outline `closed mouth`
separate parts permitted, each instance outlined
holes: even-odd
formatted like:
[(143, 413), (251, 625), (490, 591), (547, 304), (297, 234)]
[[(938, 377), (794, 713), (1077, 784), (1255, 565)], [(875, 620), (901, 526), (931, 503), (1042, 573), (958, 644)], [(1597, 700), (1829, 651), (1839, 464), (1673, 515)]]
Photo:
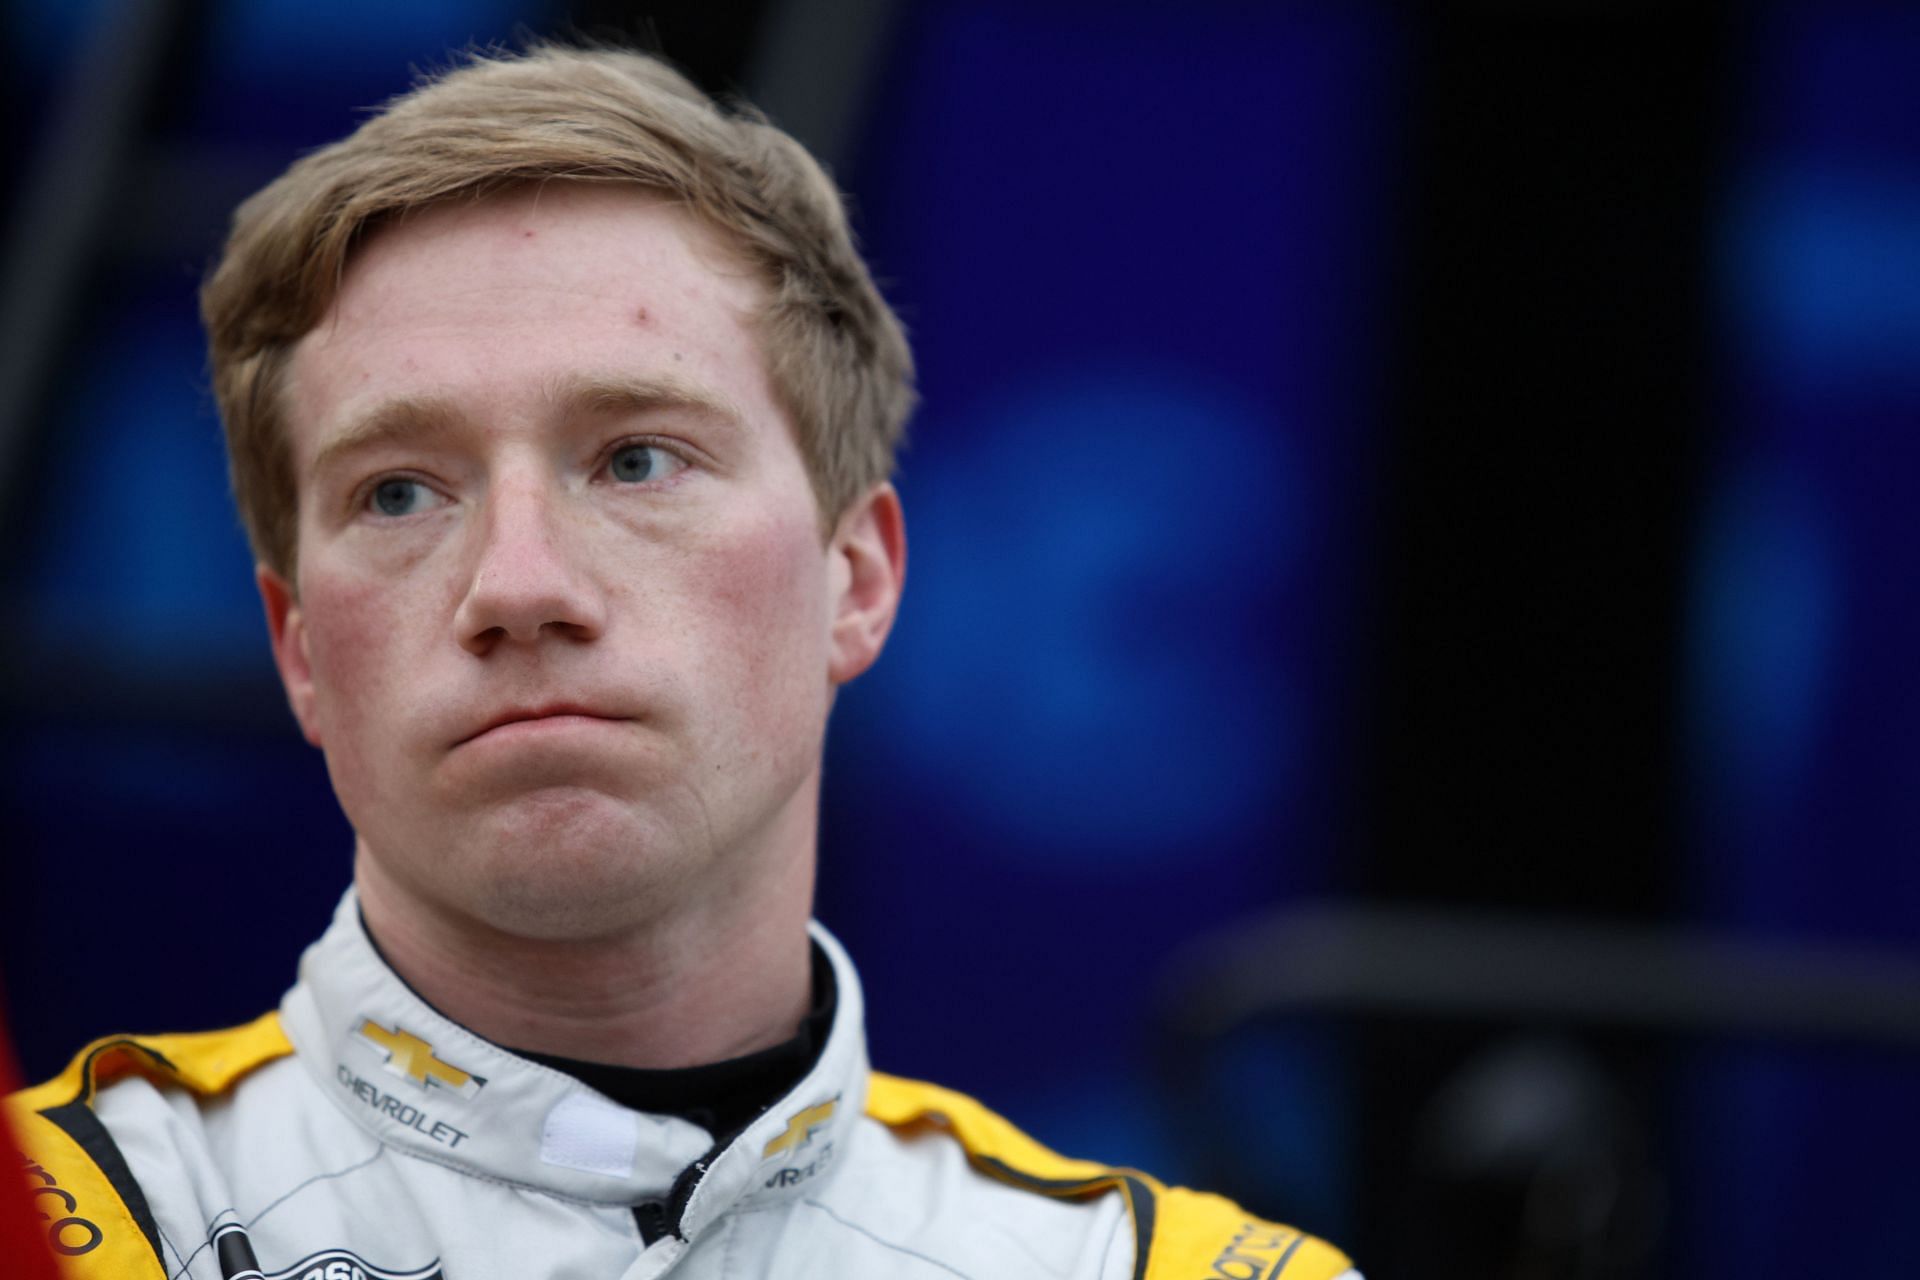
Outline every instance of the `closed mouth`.
[(474, 732), (454, 744), (458, 746), (471, 742), (497, 729), (511, 725), (558, 718), (573, 718), (614, 721), (627, 718), (607, 715), (597, 711), (576, 705), (555, 705), (531, 709), (512, 709), (494, 717)]

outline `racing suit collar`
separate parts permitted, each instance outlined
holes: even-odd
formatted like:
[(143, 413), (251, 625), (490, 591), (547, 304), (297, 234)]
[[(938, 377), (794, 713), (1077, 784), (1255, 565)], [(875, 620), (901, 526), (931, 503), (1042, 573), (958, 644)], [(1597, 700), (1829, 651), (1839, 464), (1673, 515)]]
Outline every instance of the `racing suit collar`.
[(593, 1203), (663, 1206), (667, 1229), (689, 1241), (736, 1207), (757, 1207), (815, 1191), (833, 1169), (833, 1151), (864, 1108), (867, 1072), (861, 991), (853, 967), (836, 940), (816, 922), (809, 929), (832, 965), (838, 995), (831, 1030), (814, 1066), (783, 1098), (722, 1146), (708, 1131), (683, 1119), (624, 1108), (569, 1076), (518, 1056), (441, 1015), (411, 990), (377, 954), (361, 922), (355, 893), (345, 893), (329, 929), (302, 957), (299, 981), (282, 1003), (282, 1022), (297, 1054), (325, 1094), (356, 1124), (391, 1149), (486, 1178)]

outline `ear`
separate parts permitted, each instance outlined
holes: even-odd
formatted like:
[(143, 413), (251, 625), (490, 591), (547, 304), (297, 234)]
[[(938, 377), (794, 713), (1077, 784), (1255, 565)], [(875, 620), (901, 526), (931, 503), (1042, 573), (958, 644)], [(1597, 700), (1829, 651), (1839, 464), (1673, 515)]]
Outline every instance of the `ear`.
[(890, 483), (881, 483), (856, 502), (841, 516), (829, 545), (830, 577), (833, 592), (829, 679), (836, 685), (847, 683), (868, 669), (879, 655), (893, 623), (904, 583), (906, 552), (903, 511), (898, 494)]
[(264, 605), (274, 659), (288, 697), (291, 709), (307, 741), (316, 747), (323, 746), (318, 724), (314, 686), (309, 662), (303, 614), (293, 589), (279, 574), (262, 563), (256, 566), (256, 582)]

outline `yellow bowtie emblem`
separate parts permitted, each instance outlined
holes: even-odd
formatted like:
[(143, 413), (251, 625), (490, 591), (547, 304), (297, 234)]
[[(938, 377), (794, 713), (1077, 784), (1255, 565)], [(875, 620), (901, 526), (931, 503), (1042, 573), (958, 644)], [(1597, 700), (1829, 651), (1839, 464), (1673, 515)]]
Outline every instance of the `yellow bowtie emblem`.
[(838, 1101), (837, 1097), (796, 1113), (789, 1121), (785, 1131), (771, 1140), (764, 1149), (763, 1158), (770, 1157), (806, 1145), (834, 1114)]
[(485, 1081), (436, 1057), (430, 1044), (398, 1027), (389, 1030), (366, 1018), (358, 1029), (360, 1037), (386, 1052), (386, 1069), (394, 1074), (404, 1076), (423, 1088), (439, 1085), (471, 1098)]

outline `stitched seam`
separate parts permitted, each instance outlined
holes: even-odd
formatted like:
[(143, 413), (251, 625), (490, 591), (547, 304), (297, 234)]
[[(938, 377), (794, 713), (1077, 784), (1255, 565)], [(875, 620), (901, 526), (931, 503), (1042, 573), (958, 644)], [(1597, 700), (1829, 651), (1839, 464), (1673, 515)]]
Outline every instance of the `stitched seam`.
[[(314, 1175), (290, 1189), (271, 1202), (243, 1224), (244, 1228), (251, 1228), (277, 1207), (302, 1190), (318, 1182), (344, 1176), (371, 1165), (385, 1153), (386, 1147), (382, 1143), (365, 1159), (344, 1168)], [(228, 1214), (237, 1215), (237, 1211), (231, 1207), (218, 1212), (208, 1225), (209, 1239), (197, 1248), (171, 1280), (180, 1280), (195, 1259), (212, 1245), (211, 1235), (214, 1227)]]
[(733, 1274), (733, 1261), (740, 1234), (736, 1215), (729, 1215), (724, 1221), (725, 1238), (723, 1242), (719, 1275), (721, 1280)]
[(798, 1198), (751, 1205), (737, 1204), (725, 1210), (729, 1218), (790, 1211), (798, 1205), (807, 1202)]
[(918, 1260), (964, 1280), (973, 1280), (967, 1274), (948, 1264), (908, 1247), (881, 1237), (868, 1229), (841, 1216), (822, 1202), (810, 1198), (801, 1202), (821, 1211), (834, 1221), (882, 1246)]
[(177, 1280), (186, 1273), (195, 1259), (211, 1245), (211, 1236), (215, 1227), (229, 1214), (237, 1214), (235, 1208), (227, 1207), (217, 1212), (208, 1224), (207, 1231), (209, 1239), (196, 1248), (194, 1252), (187, 1256), (180, 1269), (169, 1280)]
[(174, 1244), (162, 1226), (156, 1221), (156, 1227), (165, 1246), (172, 1254), (175, 1261), (179, 1264), (181, 1273), (185, 1271), (187, 1265), (187, 1261), (180, 1252), (178, 1246)]
[(377, 1146), (373, 1153), (358, 1163), (339, 1170), (314, 1175), (281, 1195), (255, 1214), (245, 1225), (249, 1229), (260, 1222), (270, 1213), (302, 1190), (320, 1181), (341, 1177), (367, 1167), (382, 1157), (388, 1148), (382, 1144)]
[(1124, 1212), (1117, 1221), (1114, 1230), (1109, 1234), (1106, 1245), (1102, 1253), (1099, 1275), (1103, 1278), (1112, 1274), (1110, 1264), (1117, 1241), (1125, 1235), (1132, 1235), (1126, 1228), (1131, 1224), (1131, 1215)]
[(570, 1195), (531, 1183), (497, 1176), (486, 1172), (476, 1166), (452, 1159), (412, 1150), (377, 1137), (365, 1126), (352, 1119), (349, 1112), (349, 1121), (361, 1132), (399, 1158), (413, 1160), (454, 1173), (461, 1177), (512, 1190), (542, 1197), (573, 1206), (598, 1209), (611, 1208), (632, 1208), (631, 1202), (623, 1200), (600, 1200)]

